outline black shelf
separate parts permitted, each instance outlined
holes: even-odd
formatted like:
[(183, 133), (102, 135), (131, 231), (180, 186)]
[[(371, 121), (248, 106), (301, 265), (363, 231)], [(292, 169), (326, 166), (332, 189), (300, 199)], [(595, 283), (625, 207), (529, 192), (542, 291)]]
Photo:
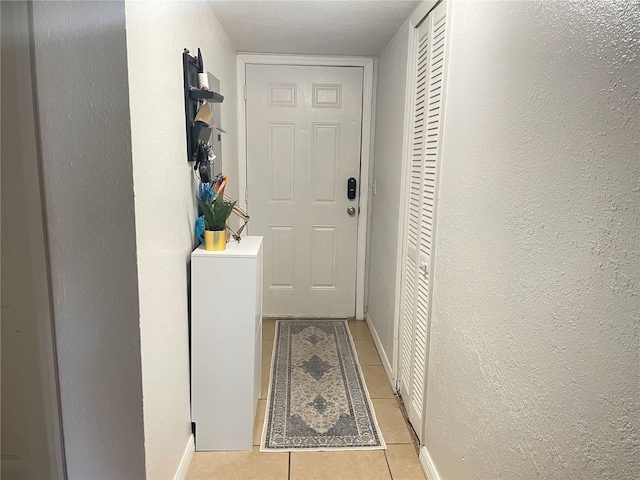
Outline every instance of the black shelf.
[(207, 101), (215, 103), (222, 103), (224, 99), (222, 95), (214, 91), (199, 88), (199, 83), (198, 74), (203, 72), (203, 62), (200, 49), (198, 49), (197, 57), (191, 56), (189, 50), (184, 49), (183, 58), (184, 91), (185, 103), (186, 141), (187, 139), (187, 158), (188, 162), (196, 161), (198, 141), (204, 141), (212, 130), (201, 122), (195, 122), (196, 114), (201, 101)]
[(210, 90), (204, 89), (194, 89), (192, 88), (189, 92), (189, 97), (193, 100), (206, 100), (215, 103), (222, 103), (225, 97), (216, 92)]

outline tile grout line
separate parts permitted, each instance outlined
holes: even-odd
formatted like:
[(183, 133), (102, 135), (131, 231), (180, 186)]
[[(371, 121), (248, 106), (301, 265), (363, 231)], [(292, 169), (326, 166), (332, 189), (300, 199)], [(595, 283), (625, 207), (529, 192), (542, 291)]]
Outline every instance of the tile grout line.
[(385, 459), (387, 466), (389, 474), (390, 480), (393, 480), (393, 474), (392, 474), (390, 466), (387, 455), (387, 449), (383, 450)]

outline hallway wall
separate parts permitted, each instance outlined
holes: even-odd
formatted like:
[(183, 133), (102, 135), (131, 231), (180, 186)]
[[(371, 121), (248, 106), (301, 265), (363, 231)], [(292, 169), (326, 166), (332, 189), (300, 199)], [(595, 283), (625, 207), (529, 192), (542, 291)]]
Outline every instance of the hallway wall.
[(638, 336), (640, 267), (639, 257), (640, 111), (638, 99), (640, 16), (634, 3), (496, 2), (454, 1), (450, 66), (440, 189), (425, 444), (442, 478), (639, 478), (640, 471), (637, 457), (640, 377)]
[(371, 213), (369, 243), (369, 259), (367, 315), (379, 338), (384, 351), (379, 353), (389, 362), (388, 369), (393, 365), (393, 345), (396, 286), (396, 259), (398, 244), (398, 213), (400, 206), (400, 193), (403, 147), (403, 135), (409, 23), (405, 22), (392, 39), (378, 56), (374, 155), (373, 168), (373, 177), (376, 183), (376, 194), (371, 196)]
[[(35, 39), (35, 55), (47, 224), (65, 452), (69, 479), (125, 478), (140, 479), (145, 477), (145, 463), (141, 376), (139, 313), (128, 91), (124, 1), (107, 2), (33, 2)], [(38, 180), (31, 178), (36, 189)]]
[(224, 172), (229, 175), (228, 194), (237, 199), (238, 192), (236, 118), (236, 51), (207, 2), (126, 2), (127, 44), (131, 114), (131, 126), (138, 262), (143, 393), (147, 476), (151, 479), (173, 478), (191, 437), (188, 321), (189, 317), (189, 256), (195, 245), (194, 230), (197, 185), (193, 175), (193, 164), (187, 163), (185, 130), (182, 52), (187, 47), (194, 56), (201, 47), (205, 68), (219, 78), (225, 100), (222, 106), (222, 124), (229, 134), (223, 136)]

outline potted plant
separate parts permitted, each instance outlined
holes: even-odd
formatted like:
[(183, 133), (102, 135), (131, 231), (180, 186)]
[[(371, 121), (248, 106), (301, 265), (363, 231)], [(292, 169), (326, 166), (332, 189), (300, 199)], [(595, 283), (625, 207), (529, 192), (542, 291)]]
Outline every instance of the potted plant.
[(221, 193), (215, 197), (211, 203), (198, 199), (199, 206), (204, 216), (204, 231), (205, 249), (209, 251), (221, 251), (226, 249), (226, 243), (227, 239), (226, 230), (226, 222), (232, 211), (236, 201), (226, 201)]

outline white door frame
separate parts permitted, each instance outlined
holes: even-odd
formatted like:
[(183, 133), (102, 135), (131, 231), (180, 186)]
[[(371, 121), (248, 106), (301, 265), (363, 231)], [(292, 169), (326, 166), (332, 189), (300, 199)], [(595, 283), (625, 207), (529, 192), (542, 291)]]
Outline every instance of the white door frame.
[[(416, 70), (415, 59), (415, 48), (417, 40), (417, 28), (422, 21), (440, 0), (425, 0), (419, 4), (408, 19), (409, 28), (407, 46), (408, 50), (405, 93), (402, 163), (400, 191), (400, 206), (398, 228), (398, 245), (396, 261), (396, 288), (394, 314), (394, 329), (392, 370), (393, 380), (397, 390), (399, 385), (400, 343), (400, 334), (402, 323), (401, 312), (402, 300), (404, 293), (403, 285), (404, 269), (404, 259), (406, 254), (407, 238), (406, 234), (407, 222), (409, 181), (408, 176), (408, 170), (411, 159), (411, 152), (412, 120), (414, 113), (414, 106), (413, 95)], [(429, 351), (429, 345), (427, 345), (427, 362)]]
[[(365, 310), (365, 277), (367, 237), (371, 164), (373, 157), (372, 139), (374, 102), (374, 59), (370, 57), (314, 56), (284, 55), (238, 53), (237, 58), (237, 70), (238, 92), (244, 92), (246, 81), (246, 64), (307, 66), (362, 67), (364, 72), (363, 85), (363, 102), (359, 202), (360, 212), (357, 223), (356, 296), (355, 317), (360, 320), (364, 320)], [(247, 178), (246, 174), (247, 166), (246, 132), (246, 110), (245, 95), (241, 93), (238, 97), (238, 154), (240, 206), (246, 210)]]
[[(22, 108), (11, 119), (21, 127), (23, 135), (18, 138), (12, 138), (5, 143), (20, 147), (21, 156), (16, 160), (25, 164), (31, 179), (30, 187), (36, 194), (26, 207), (28, 224), (30, 257), (33, 261), (29, 267), (31, 277), (38, 280), (31, 285), (36, 314), (35, 318), (29, 318), (27, 328), (34, 329), (34, 337), (30, 340), (39, 347), (40, 358), (30, 360), (37, 361), (40, 376), (37, 380), (42, 394), (41, 400), (42, 418), (24, 418), (22, 424), (26, 435), (25, 442), (30, 445), (29, 432), (32, 427), (43, 422), (48, 448), (48, 464), (53, 478), (67, 479), (59, 381), (51, 280), (52, 273), (49, 258), (49, 246), (47, 232), (47, 218), (45, 206), (40, 128), (39, 102), (36, 80), (33, 2), (20, 2), (12, 5), (5, 11), (6, 6), (3, 2), (2, 12), (14, 27), (6, 32), (11, 40), (7, 46), (11, 53), (2, 59), (2, 68), (9, 66), (15, 70), (15, 76), (6, 88), (14, 88)], [(36, 142), (34, 151), (23, 146)]]

